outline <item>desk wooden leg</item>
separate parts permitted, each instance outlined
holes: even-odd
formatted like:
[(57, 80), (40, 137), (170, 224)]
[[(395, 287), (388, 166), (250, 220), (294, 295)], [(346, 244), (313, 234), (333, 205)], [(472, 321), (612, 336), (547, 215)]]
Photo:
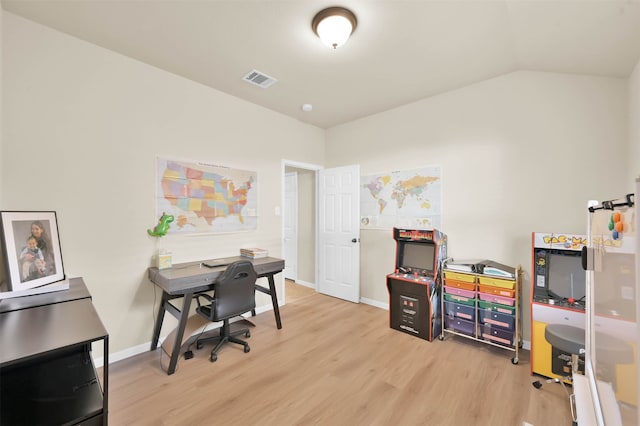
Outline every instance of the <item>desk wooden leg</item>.
[(182, 341), (189, 315), (190, 307), (193, 296), (193, 293), (185, 293), (183, 300), (183, 306), (181, 310), (179, 321), (176, 331), (175, 341), (172, 349), (170, 363), (167, 372), (169, 376), (174, 373), (176, 368), (178, 359), (180, 354), (180, 350), (182, 345)]
[(268, 277), (269, 288), (276, 321), (277, 329), (281, 329), (282, 327), (281, 320), (278, 303), (276, 291), (274, 278), (273, 274), (269, 274)]
[(162, 299), (159, 307), (154, 328), (150, 350), (152, 351), (156, 349), (158, 345), (159, 338), (166, 309), (166, 303), (168, 303), (169, 298), (167, 293), (163, 291)]

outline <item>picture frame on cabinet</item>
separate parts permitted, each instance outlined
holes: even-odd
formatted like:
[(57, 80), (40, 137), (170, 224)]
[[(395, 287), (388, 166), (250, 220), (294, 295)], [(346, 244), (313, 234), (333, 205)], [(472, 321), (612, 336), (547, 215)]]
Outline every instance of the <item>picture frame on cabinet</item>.
[(1, 290), (14, 292), (36, 288), (64, 280), (65, 276), (63, 266), (56, 211), (1, 211), (0, 216), (0, 234), (4, 271), (4, 283)]

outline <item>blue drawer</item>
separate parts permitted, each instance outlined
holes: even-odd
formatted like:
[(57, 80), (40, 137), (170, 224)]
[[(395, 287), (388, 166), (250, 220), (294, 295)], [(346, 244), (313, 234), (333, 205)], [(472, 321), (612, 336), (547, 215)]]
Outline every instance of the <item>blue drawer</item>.
[(510, 331), (500, 327), (485, 323), (485, 324), (479, 326), (480, 333), (480, 337), (487, 341), (508, 347), (514, 347), (514, 331)]
[(476, 314), (475, 306), (470, 306), (447, 301), (444, 302), (445, 315), (452, 318), (461, 318), (475, 323)]
[(463, 319), (457, 318), (450, 318), (449, 316), (445, 316), (445, 329), (453, 330), (459, 333), (475, 337), (475, 322), (469, 321)]
[(512, 331), (515, 330), (515, 316), (494, 311), (490, 309), (479, 309), (478, 312), (479, 318), (479, 322), (486, 324), (488, 324)]

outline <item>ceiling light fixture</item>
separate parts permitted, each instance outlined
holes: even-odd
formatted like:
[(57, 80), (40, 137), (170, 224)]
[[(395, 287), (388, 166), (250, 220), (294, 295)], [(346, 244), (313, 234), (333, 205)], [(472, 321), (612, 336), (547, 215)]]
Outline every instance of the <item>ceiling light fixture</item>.
[(347, 41), (357, 25), (357, 20), (355, 15), (348, 9), (341, 7), (331, 7), (322, 10), (315, 15), (312, 21), (312, 28), (324, 44), (334, 49), (342, 45)]

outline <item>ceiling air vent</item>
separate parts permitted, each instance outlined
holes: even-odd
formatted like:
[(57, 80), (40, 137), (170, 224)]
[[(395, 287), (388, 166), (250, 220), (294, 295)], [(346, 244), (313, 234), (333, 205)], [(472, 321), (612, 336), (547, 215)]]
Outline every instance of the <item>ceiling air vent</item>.
[(261, 72), (254, 69), (242, 78), (248, 82), (263, 88), (267, 88), (277, 82), (277, 80)]

